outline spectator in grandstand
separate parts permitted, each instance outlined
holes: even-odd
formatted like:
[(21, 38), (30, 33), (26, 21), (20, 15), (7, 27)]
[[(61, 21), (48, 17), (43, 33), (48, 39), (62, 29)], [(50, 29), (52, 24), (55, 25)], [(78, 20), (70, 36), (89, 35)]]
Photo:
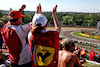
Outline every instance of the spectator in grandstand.
[(81, 50), (81, 57), (89, 59), (88, 58), (87, 51), (85, 47), (82, 52)]
[(95, 56), (98, 57), (98, 53), (95, 53)]
[(91, 50), (91, 46), (89, 46), (88, 49)]
[(4, 25), (2, 21), (0, 21), (0, 64), (3, 63), (5, 63), (6, 66), (9, 66), (11, 64), (9, 63), (8, 63), (5, 57), (2, 53), (2, 49), (3, 41), (1, 33), (1, 30), (3, 26)]
[[(75, 45), (74, 42), (69, 39), (68, 37), (67, 39), (63, 39), (61, 43), (64, 46), (64, 44), (66, 44), (67, 43), (67, 40), (70, 40), (71, 44), (69, 45), (70, 46), (70, 49), (68, 49), (71, 52), (73, 53), (73, 51), (75, 51)], [(67, 46), (68, 46), (68, 45)]]
[[(11, 63), (7, 61), (5, 57), (2, 53), (2, 49), (3, 41), (1, 33), (0, 34), (0, 64), (3, 63), (5, 63), (5, 66), (9, 66), (10, 64)], [(2, 21), (0, 21), (0, 33), (1, 31), (1, 30), (3, 26), (4, 25)]]
[(95, 61), (96, 55), (95, 57), (95, 52), (93, 51), (91, 52), (90, 52), (89, 56), (89, 60), (94, 61)]
[[(31, 62), (31, 58), (30, 47), (26, 39), (27, 39), (27, 36), (31, 28), (31, 24), (33, 23), (27, 23), (29, 24), (22, 25), (22, 17), (25, 17), (25, 15), (22, 15), (20, 9), (19, 11), (13, 10), (9, 12), (8, 16), (9, 20), (3, 27), (1, 31), (1, 35), (2, 33), (4, 43), (8, 46), (9, 52), (10, 61), (12, 62), (12, 67), (31, 67), (32, 66)], [(25, 5), (22, 5), (21, 9), (24, 9), (25, 7)]]
[(49, 31), (45, 30), (47, 29), (47, 20), (46, 16), (42, 14), (41, 6), (40, 3), (37, 7), (37, 9), (36, 13), (33, 18), (32, 23), (33, 21), (33, 28), (29, 34), (28, 38), (29, 37), (31, 37), (27, 39), (29, 39), (29, 41), (31, 48), (31, 55), (33, 63), (32, 62), (33, 67), (37, 67), (40, 66), (45, 67), (43, 66), (50, 67), (57, 67), (58, 63), (58, 59), (59, 43), (59, 35), (61, 28), (61, 27), (56, 15), (56, 11), (57, 5), (53, 8), (52, 15), (54, 21), (55, 27), (55, 31)]
[(100, 52), (98, 55), (98, 61), (96, 62), (100, 63)]
[[(3, 41), (1, 33), (0, 34), (0, 49), (2, 49)], [(1, 31), (1, 30), (3, 26), (4, 25), (2, 21), (0, 21), (0, 33)]]
[[(59, 54), (58, 63), (58, 67), (81, 67), (81, 64), (79, 59), (77, 55), (70, 52), (71, 50), (72, 52), (71, 45), (72, 47), (72, 42), (68, 39), (64, 39), (61, 43), (60, 49), (62, 50), (59, 50)], [(62, 47), (62, 43), (63, 45), (65, 47)], [(64, 49), (63, 50), (63, 48), (64, 48)]]
[(98, 48), (100, 51), (100, 46)]
[[(65, 49), (65, 47), (63, 43), (64, 43), (64, 41), (66, 42), (66, 40), (70, 40), (71, 44), (70, 46), (71, 46), (69, 50), (71, 52), (77, 55), (77, 56), (80, 57), (80, 48), (78, 47), (78, 45), (76, 47), (74, 41), (71, 40), (68, 38), (67, 39), (64, 39), (62, 40), (60, 47), (62, 47), (62, 48), (60, 48), (60, 50)], [(63, 40), (65, 40), (63, 41)]]
[(2, 51), (0, 51), (0, 64), (5, 64), (5, 66), (9, 66), (11, 63), (12, 62), (8, 61), (2, 53)]
[[(10, 64), (10, 62), (9, 64), (5, 57), (2, 53), (2, 49), (3, 41), (1, 33), (0, 34), (0, 63), (3, 63), (1, 62), (5, 63), (6, 66), (9, 66)], [(4, 25), (2, 21), (0, 21), (0, 33), (1, 31), (1, 30), (3, 26)]]
[(95, 59), (98, 63), (99, 54), (97, 53), (95, 53)]

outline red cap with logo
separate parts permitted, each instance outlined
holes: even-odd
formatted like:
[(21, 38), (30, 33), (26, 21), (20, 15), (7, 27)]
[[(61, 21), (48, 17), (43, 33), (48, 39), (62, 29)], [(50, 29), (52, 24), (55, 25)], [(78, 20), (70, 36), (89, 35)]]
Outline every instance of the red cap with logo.
[(13, 10), (11, 11), (10, 11), (8, 15), (9, 19), (16, 19), (20, 17), (25, 17), (25, 15), (22, 15), (20, 11), (17, 11)]

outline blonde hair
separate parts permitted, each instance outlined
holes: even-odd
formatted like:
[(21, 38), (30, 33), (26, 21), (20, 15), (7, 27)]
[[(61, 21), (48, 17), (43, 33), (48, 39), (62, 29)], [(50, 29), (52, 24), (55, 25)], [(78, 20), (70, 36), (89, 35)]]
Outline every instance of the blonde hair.
[(60, 43), (64, 45), (67, 43), (67, 45), (70, 40), (71, 39), (67, 38), (65, 39)]
[(70, 39), (68, 38), (64, 39), (61, 43), (62, 44), (65, 46), (65, 50), (68, 50), (72, 45), (72, 43)]

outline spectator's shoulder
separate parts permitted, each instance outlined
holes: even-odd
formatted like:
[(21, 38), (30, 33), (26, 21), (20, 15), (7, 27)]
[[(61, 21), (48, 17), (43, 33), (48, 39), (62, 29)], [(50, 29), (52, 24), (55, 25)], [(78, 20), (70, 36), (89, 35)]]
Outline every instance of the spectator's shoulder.
[(57, 31), (49, 31), (49, 33), (51, 33), (55, 35), (59, 34), (59, 32)]

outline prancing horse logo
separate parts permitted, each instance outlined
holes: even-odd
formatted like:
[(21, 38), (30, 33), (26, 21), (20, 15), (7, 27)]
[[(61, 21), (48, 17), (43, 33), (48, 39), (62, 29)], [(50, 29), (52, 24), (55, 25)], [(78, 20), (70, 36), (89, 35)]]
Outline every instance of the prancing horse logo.
[(36, 49), (36, 54), (35, 55), (36, 61), (38, 66), (48, 66), (52, 61), (54, 56), (55, 50), (55, 49), (51, 47), (47, 47), (39, 45), (38, 45)]
[(43, 64), (44, 63), (47, 61), (44, 61), (47, 57), (51, 55), (52, 54), (47, 51), (48, 50), (43, 50), (41, 51), (46, 51), (45, 55), (43, 57), (43, 54), (39, 52), (37, 55), (38, 59), (40, 55), (41, 56)]

